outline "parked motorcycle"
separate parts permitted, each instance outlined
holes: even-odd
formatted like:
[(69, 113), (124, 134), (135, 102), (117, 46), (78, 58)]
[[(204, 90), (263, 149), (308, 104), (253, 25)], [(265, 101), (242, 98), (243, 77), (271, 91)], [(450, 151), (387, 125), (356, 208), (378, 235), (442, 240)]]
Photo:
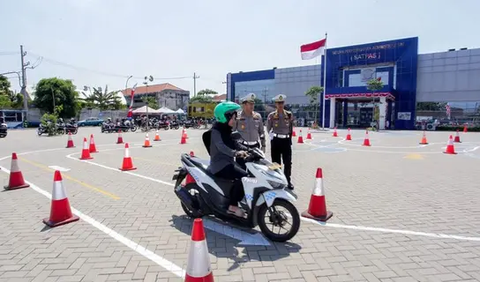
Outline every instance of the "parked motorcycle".
[(111, 123), (103, 122), (101, 126), (101, 133), (110, 133), (115, 132), (116, 127), (114, 123)]
[(199, 123), (193, 120), (188, 120), (184, 122), (184, 127), (188, 129), (188, 128), (192, 128), (196, 129), (200, 128), (200, 127)]
[(5, 123), (1, 123), (0, 126), (0, 138), (5, 138), (7, 136), (8, 132), (8, 125)]
[(76, 135), (78, 132), (78, 124), (75, 122), (70, 122), (65, 124), (65, 130), (66, 134), (71, 133), (74, 135)]
[(174, 129), (178, 130), (180, 127), (180, 123), (177, 121), (170, 121), (170, 129)]
[(160, 120), (154, 123), (156, 124), (154, 125), (156, 129), (162, 129), (166, 130), (170, 129), (170, 122), (165, 120)]
[(39, 127), (37, 128), (37, 132), (38, 136), (40, 136), (44, 134), (49, 134), (49, 128), (53, 126), (53, 132), (55, 135), (60, 134), (65, 134), (65, 124), (63, 123), (57, 123), (53, 124), (51, 121), (47, 121), (47, 125), (40, 123)]
[[(280, 165), (268, 161), (262, 151), (257, 148), (252, 149), (242, 148), (249, 153), (246, 159), (245, 158), (248, 176), (241, 179), (245, 195), (244, 199), (240, 203), (241, 208), (246, 212), (246, 218), (241, 218), (227, 213), (230, 191), (233, 186), (233, 181), (219, 178), (208, 171), (208, 162), (186, 154), (181, 155), (181, 161), (183, 166), (176, 170), (173, 178), (176, 182), (174, 188), (174, 192), (180, 200), (182, 208), (189, 217), (196, 218), (211, 215), (228, 221), (232, 220), (252, 229), (258, 225), (267, 238), (279, 242), (284, 242), (294, 237), (300, 228), (300, 217), (296, 207), (291, 203), (298, 198), (292, 191), (287, 188), (288, 183)], [(211, 130), (203, 134), (204, 144), (209, 152)], [(181, 184), (188, 173), (196, 180), (186, 185)], [(238, 132), (233, 134), (237, 140), (242, 141)], [(276, 233), (275, 230), (286, 231), (283, 233)]]

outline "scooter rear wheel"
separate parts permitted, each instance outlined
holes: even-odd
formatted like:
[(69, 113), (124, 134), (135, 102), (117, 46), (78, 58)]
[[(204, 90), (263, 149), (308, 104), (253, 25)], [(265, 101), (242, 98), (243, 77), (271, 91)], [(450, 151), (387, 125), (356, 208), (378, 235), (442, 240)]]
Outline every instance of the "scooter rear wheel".
[[(281, 199), (276, 199), (269, 209), (266, 204), (262, 205), (258, 213), (258, 224), (263, 234), (268, 238), (273, 241), (278, 242), (284, 242), (289, 240), (294, 237), (297, 233), (299, 229), (300, 225), (300, 217), (298, 212), (295, 206), (291, 203), (285, 200)], [(286, 230), (286, 232), (282, 234), (275, 233), (273, 229), (277, 229), (278, 227), (279, 231)], [(277, 210), (277, 208), (281, 208), (286, 210), (290, 215), (289, 217), (282, 211)], [(268, 228), (272, 226), (272, 229)]]

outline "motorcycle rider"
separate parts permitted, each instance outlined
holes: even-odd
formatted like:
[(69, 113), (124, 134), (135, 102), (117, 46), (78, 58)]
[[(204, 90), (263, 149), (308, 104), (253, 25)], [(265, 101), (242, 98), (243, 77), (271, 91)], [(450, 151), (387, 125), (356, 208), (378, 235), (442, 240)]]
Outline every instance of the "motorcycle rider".
[(236, 122), (237, 112), (241, 107), (237, 104), (233, 102), (227, 101), (217, 105), (214, 110), (214, 116), (216, 120), (211, 129), (210, 152), (210, 164), (208, 168), (211, 173), (220, 178), (229, 179), (234, 180), (234, 184), (230, 194), (230, 203), (227, 213), (240, 217), (244, 217), (244, 213), (242, 209), (238, 207), (238, 202), (242, 200), (244, 196), (243, 186), (241, 180), (241, 178), (247, 175), (247, 172), (238, 166), (235, 161), (234, 157), (244, 158), (248, 155), (245, 151), (237, 150), (236, 142), (231, 138), (232, 129)]

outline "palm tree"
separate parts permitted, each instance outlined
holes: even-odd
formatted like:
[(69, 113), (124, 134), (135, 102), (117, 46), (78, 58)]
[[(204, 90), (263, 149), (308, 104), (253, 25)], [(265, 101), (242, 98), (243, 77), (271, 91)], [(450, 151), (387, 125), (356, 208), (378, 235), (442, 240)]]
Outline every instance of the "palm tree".
[(90, 107), (100, 108), (100, 110), (117, 109), (123, 108), (121, 104), (120, 97), (118, 97), (116, 92), (108, 92), (108, 86), (106, 86), (104, 91), (102, 91), (101, 87), (96, 88), (92, 86), (93, 92), (84, 99)]

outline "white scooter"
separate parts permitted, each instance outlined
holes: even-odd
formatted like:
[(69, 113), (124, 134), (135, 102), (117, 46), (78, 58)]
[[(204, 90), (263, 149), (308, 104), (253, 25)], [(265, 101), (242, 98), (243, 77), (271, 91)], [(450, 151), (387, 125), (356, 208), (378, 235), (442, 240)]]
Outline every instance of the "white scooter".
[[(174, 189), (176, 194), (181, 201), (182, 208), (189, 217), (196, 218), (211, 215), (226, 221), (232, 221), (246, 227), (254, 228), (258, 225), (267, 238), (273, 241), (284, 242), (294, 237), (300, 228), (300, 219), (298, 211), (292, 203), (298, 198), (291, 190), (287, 188), (288, 184), (280, 165), (268, 161), (262, 151), (257, 148), (253, 149), (241, 148), (248, 152), (248, 156), (245, 160), (248, 176), (241, 179), (245, 194), (244, 198), (240, 203), (240, 207), (246, 212), (246, 218), (241, 218), (227, 213), (230, 191), (233, 186), (233, 181), (216, 177), (208, 171), (208, 162), (186, 154), (181, 155), (182, 167), (176, 170), (173, 178), (176, 182)], [(210, 130), (203, 134), (204, 142), (209, 152)], [(185, 185), (181, 183), (188, 173), (195, 181)], [(240, 142), (240, 135), (236, 132), (231, 135)]]

